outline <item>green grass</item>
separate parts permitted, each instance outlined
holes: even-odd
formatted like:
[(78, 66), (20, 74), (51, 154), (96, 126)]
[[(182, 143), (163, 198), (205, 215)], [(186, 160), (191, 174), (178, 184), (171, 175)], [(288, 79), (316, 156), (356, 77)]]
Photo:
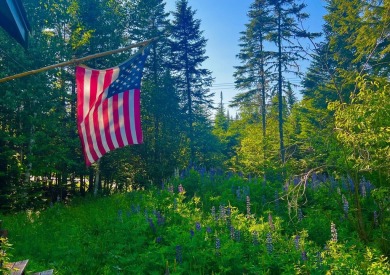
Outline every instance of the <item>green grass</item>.
[[(28, 272), (35, 272), (53, 268), (56, 274), (164, 274), (168, 272), (172, 274), (327, 274), (347, 274), (388, 274), (390, 267), (373, 244), (366, 246), (359, 241), (348, 220), (342, 220), (343, 213), (339, 206), (331, 202), (333, 197), (337, 201), (336, 191), (330, 195), (326, 189), (308, 190), (309, 203), (303, 208), (304, 218), (300, 221), (288, 213), (286, 200), (275, 200), (275, 194), (282, 198), (283, 192), (275, 185), (269, 184), (265, 185), (237, 177), (230, 178), (201, 176), (193, 171), (184, 179), (170, 181), (174, 191), (153, 189), (113, 195), (108, 197), (75, 199), (68, 205), (58, 203), (48, 209), (38, 212), (29, 211), (2, 217), (4, 226), (9, 230), (9, 240), (13, 249), (6, 249), (11, 261), (29, 259)], [(331, 242), (330, 222), (335, 221), (338, 232), (338, 242)], [(250, 197), (251, 217), (247, 216), (246, 196)], [(183, 185), (187, 192), (179, 194), (177, 190), (179, 184)]]

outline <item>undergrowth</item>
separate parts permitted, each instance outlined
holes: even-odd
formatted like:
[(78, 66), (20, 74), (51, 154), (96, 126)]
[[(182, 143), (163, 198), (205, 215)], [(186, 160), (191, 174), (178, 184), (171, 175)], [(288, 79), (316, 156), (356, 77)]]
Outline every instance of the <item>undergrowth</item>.
[[(236, 175), (221, 175), (190, 170), (180, 178), (172, 179), (161, 186), (104, 197), (75, 199), (69, 204), (58, 203), (43, 211), (28, 211), (2, 217), (9, 232), (8, 241), (13, 245), (0, 248), (6, 252), (0, 255), (13, 255), (9, 260), (15, 261), (29, 259), (29, 272), (53, 268), (56, 274), (390, 274), (389, 262), (382, 254), (376, 241), (364, 245), (355, 233), (353, 223), (353, 206), (348, 203), (350, 197), (348, 184), (341, 180), (318, 178), (305, 183), (305, 193), (292, 199), (294, 192), (300, 183), (294, 180), (284, 186)], [(374, 233), (382, 226), (375, 216), (376, 211), (371, 186), (366, 185), (362, 194), (367, 224)]]

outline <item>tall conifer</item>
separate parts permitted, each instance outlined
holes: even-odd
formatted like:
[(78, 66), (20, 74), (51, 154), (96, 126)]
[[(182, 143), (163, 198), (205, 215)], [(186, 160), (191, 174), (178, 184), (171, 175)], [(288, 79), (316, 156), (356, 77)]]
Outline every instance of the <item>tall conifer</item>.
[(190, 163), (195, 163), (195, 143), (194, 124), (199, 116), (200, 119), (203, 115), (204, 107), (210, 107), (212, 102), (211, 98), (212, 94), (208, 88), (211, 85), (212, 79), (210, 71), (202, 68), (202, 63), (208, 58), (205, 54), (205, 49), (207, 40), (203, 37), (203, 33), (200, 29), (200, 20), (195, 18), (196, 12), (189, 6), (187, 0), (179, 0), (176, 4), (176, 9), (173, 13), (173, 19), (171, 31), (171, 37), (172, 41), (171, 46), (172, 56), (172, 60), (171, 64), (178, 89), (181, 95), (182, 108), (186, 117), (188, 128), (188, 133), (190, 148)]

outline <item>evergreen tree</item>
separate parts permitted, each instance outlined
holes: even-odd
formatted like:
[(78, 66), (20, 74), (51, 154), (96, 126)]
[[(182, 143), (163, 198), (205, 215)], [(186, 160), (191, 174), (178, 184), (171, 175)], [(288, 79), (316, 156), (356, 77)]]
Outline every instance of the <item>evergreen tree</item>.
[(260, 109), (262, 120), (262, 129), (263, 139), (266, 135), (266, 113), (267, 85), (273, 77), (270, 71), (270, 60), (274, 57), (275, 53), (271, 51), (267, 51), (265, 45), (266, 40), (273, 27), (270, 12), (270, 7), (266, 0), (256, 0), (251, 5), (248, 13), (249, 21), (246, 25), (246, 31), (241, 33), (240, 53), (236, 56), (240, 59), (242, 66), (237, 66), (234, 74), (236, 87), (241, 90), (247, 90), (246, 92), (240, 93), (234, 97), (231, 105), (234, 106), (246, 104), (252, 104), (255, 99), (259, 99), (260, 105)]
[(174, 85), (172, 76), (167, 69), (170, 58), (169, 35), (170, 23), (168, 19), (169, 14), (165, 12), (165, 3), (161, 0), (151, 0), (147, 1), (141, 1), (129, 2), (127, 10), (128, 13), (127, 18), (133, 18), (134, 23), (128, 23), (126, 32), (129, 33), (129, 41), (141, 41), (152, 38), (157, 37), (159, 38), (150, 45), (151, 51), (145, 66), (143, 78), (143, 85), (141, 98), (142, 102), (142, 116), (144, 135), (144, 145), (136, 148), (128, 148), (132, 153), (140, 156), (143, 160), (140, 164), (147, 173), (149, 178), (152, 178), (156, 182), (171, 175), (176, 167), (180, 165), (180, 160), (179, 153), (182, 146), (181, 141), (181, 136), (184, 131), (180, 122), (182, 115), (179, 106), (178, 92)]
[(203, 62), (208, 58), (205, 54), (205, 48), (207, 40), (203, 37), (200, 28), (201, 21), (195, 18), (196, 12), (189, 6), (187, 0), (179, 0), (176, 4), (176, 9), (173, 13), (173, 19), (171, 31), (171, 49), (172, 59), (171, 66), (174, 73), (175, 81), (177, 88), (180, 93), (180, 97), (183, 111), (186, 116), (186, 122), (188, 126), (188, 135), (190, 147), (190, 155), (189, 159), (191, 164), (195, 162), (195, 140), (194, 125), (203, 115), (204, 107), (211, 107), (212, 102), (211, 97), (213, 94), (206, 88), (211, 85), (212, 79), (210, 70), (201, 68)]

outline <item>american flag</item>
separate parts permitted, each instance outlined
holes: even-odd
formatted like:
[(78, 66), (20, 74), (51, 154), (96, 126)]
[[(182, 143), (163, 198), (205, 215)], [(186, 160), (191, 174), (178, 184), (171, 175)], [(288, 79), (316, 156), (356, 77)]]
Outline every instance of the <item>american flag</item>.
[(83, 66), (76, 66), (77, 100), (77, 121), (79, 136), (82, 144), (86, 165), (89, 166), (102, 157), (105, 153), (124, 146), (134, 144), (139, 144), (143, 142), (140, 111), (140, 91), (142, 74), (145, 61), (148, 53), (148, 48), (144, 50), (120, 65), (116, 67), (104, 70), (99, 70), (93, 69)]

